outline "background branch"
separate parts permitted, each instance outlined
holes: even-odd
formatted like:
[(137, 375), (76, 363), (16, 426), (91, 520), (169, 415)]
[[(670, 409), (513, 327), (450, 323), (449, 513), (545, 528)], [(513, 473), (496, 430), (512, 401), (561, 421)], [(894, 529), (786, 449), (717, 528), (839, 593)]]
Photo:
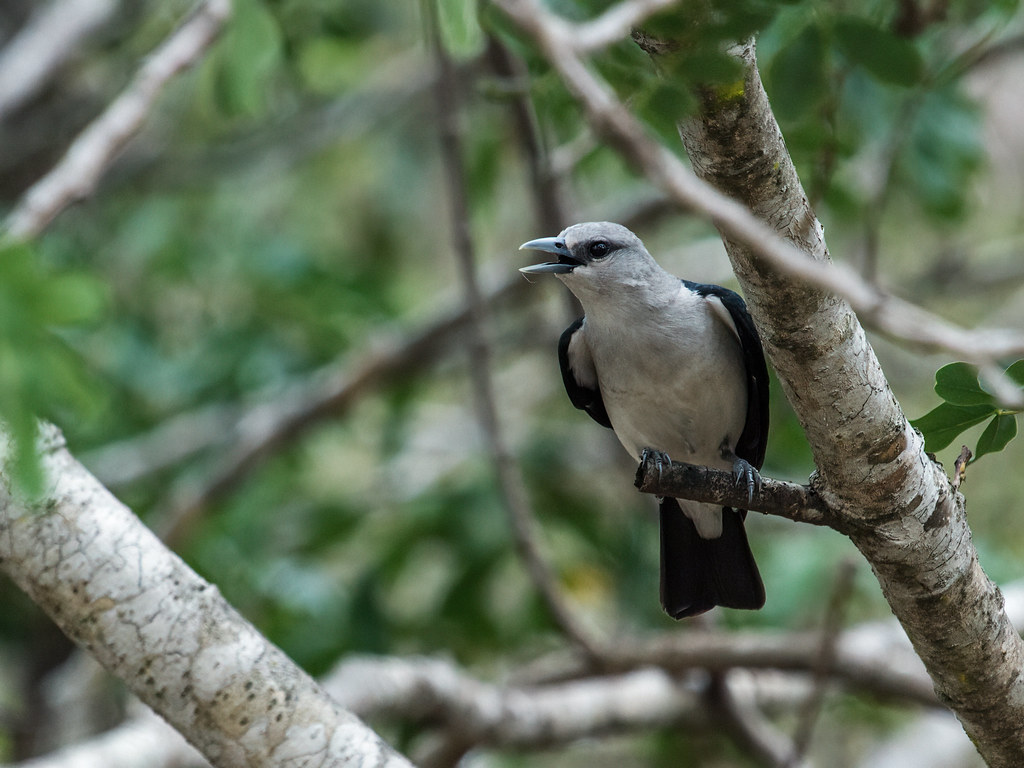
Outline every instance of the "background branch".
[(37, 94), (63, 65), (78, 52), (79, 44), (114, 15), (117, 9), (116, 0), (52, 0), (36, 10), (32, 17), (16, 36), (0, 49), (0, 124)]
[(47, 497), (32, 505), (4, 490), (0, 499), (0, 567), (71, 638), (128, 685), (130, 690), (169, 722), (217, 766), (270, 766), (287, 754), (316, 755), (320, 765), (350, 765), (356, 759), (368, 766), (409, 766), (406, 762), (350, 713), (342, 710), (300, 669), (225, 602), (216, 589), (193, 572), (69, 455), (57, 430), (45, 426), (41, 460), (49, 483)]
[(166, 84), (177, 74), (199, 60), (217, 38), (231, 11), (231, 0), (204, 0), (187, 20), (150, 55), (126, 89), (74, 141), (60, 162), (24, 194), (5, 222), (7, 233), (17, 239), (28, 239), (38, 236), (55, 217), (69, 205), (89, 195), (95, 188), (104, 173), (130, 139), (140, 130)]
[[(167, 504), (158, 512), (156, 527), (164, 540), (172, 544), (182, 541), (193, 525), (211, 505), (224, 498), (268, 458), (300, 438), (325, 418), (339, 418), (364, 396), (402, 379), (414, 371), (439, 362), (443, 352), (451, 349), (470, 324), (472, 315), (468, 306), (462, 306), (427, 323), (410, 337), (379, 340), (355, 362), (347, 360), (326, 367), (301, 381), (285, 393), (245, 410), (221, 441), (233, 445), (226, 456), (216, 462), (213, 470), (198, 483), (184, 485), (173, 492)], [(514, 277), (487, 293), (485, 298), (490, 304), (499, 306), (525, 295), (526, 282)], [(118, 451), (134, 449), (130, 442)]]
[(450, 205), (452, 240), (469, 316), (468, 332), (470, 353), (470, 371), (478, 417), (520, 558), (553, 620), (572, 642), (592, 656), (599, 655), (595, 641), (565, 601), (557, 585), (556, 577), (540, 550), (537, 526), (518, 464), (504, 437), (491, 370), (492, 353), (488, 338), (489, 323), (483, 293), (478, 281), (473, 240), (470, 231), (469, 197), (466, 187), (460, 119), (459, 85), (455, 77), (455, 70), (441, 43), (435, 6), (431, 0), (425, 0), (430, 41), (439, 72), (435, 90), (442, 158)]

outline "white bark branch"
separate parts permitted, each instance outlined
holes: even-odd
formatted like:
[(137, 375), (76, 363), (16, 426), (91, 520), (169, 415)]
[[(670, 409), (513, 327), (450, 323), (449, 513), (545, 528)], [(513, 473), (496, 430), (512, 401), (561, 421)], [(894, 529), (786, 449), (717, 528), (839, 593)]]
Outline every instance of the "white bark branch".
[(178, 730), (216, 766), (276, 766), (302, 759), (320, 766), (385, 766), (396, 768), (410, 765), (353, 715), (343, 710), (310, 678), (223, 600), (216, 589), (193, 572), (69, 455), (57, 430), (44, 427), (43, 467), (49, 482), (47, 495), (37, 504), (27, 504), (6, 490), (0, 492), (0, 568), (72, 638)]
[(115, 0), (54, 0), (35, 13), (25, 26), (0, 51), (0, 123), (39, 92), (53, 76), (77, 51), (79, 43), (113, 16), (117, 5)]
[[(623, 671), (590, 679), (599, 681), (589, 688), (578, 687), (580, 681), (501, 685), (478, 680), (448, 661), (424, 658), (350, 657), (339, 664), (319, 682), (339, 705), (361, 717), (395, 721), (459, 720), (469, 713), (478, 747), (512, 747), (525, 750), (553, 745), (553, 733), (567, 740), (609, 733), (614, 713), (618, 711), (617, 732), (632, 732), (664, 722), (700, 724), (704, 718), (693, 710), (696, 696), (658, 676), (633, 676), (635, 670), (661, 669), (675, 682), (688, 670), (727, 671), (730, 691), (739, 706), (781, 710), (798, 708), (812, 689), (814, 633), (773, 636), (760, 633), (703, 635), (670, 633), (661, 641), (633, 644), (613, 661), (623, 664)], [(929, 678), (898, 623), (891, 620), (855, 626), (839, 634), (828, 674), (852, 692), (936, 706)], [(142, 763), (149, 768), (172, 768), (194, 764), (196, 752), (162, 720), (145, 711), (104, 734), (46, 756), (18, 764), (18, 768), (135, 768)], [(974, 749), (954, 718), (925, 713), (921, 724), (954, 756), (946, 765), (960, 765)], [(1024, 581), (1003, 586), (1009, 615), (1017, 628), (1024, 625)], [(568, 706), (570, 698), (579, 690), (598, 692), (595, 706), (581, 711)], [(620, 690), (652, 696), (642, 707), (626, 707), (616, 697)], [(905, 744), (898, 740), (879, 749), (877, 755), (904, 754)], [(588, 674), (584, 668), (557, 664), (561, 675)], [(912, 725), (905, 730), (906, 743), (916, 744), (918, 730)], [(533, 708), (533, 693), (542, 691), (541, 707)], [(485, 727), (501, 718), (496, 730)]]
[(962, 497), (951, 489), (943, 471), (924, 454), (922, 436), (911, 428), (893, 395), (853, 309), (879, 329), (930, 348), (949, 350), (983, 366), (1024, 351), (1024, 335), (996, 331), (968, 332), (894, 297), (884, 296), (853, 273), (830, 264), (821, 226), (808, 204), (764, 92), (750, 45), (740, 53), (747, 71), (742, 92), (725, 100), (705, 93), (702, 115), (680, 127), (684, 142), (699, 180), (667, 149), (659, 145), (574, 50), (572, 26), (547, 12), (536, 0), (494, 0), (534, 41), (583, 107), (591, 126), (636, 168), (683, 207), (706, 217), (719, 228), (776, 372), (804, 428), (818, 467), (816, 488), (828, 506), (843, 518), (842, 528), (870, 562), (885, 595), (926, 666), (941, 699), (953, 709), (991, 766), (1024, 766), (1020, 724), (1024, 719), (1024, 646), (1003, 612), (1002, 596), (981, 569), (966, 520)]
[(629, 36), (632, 30), (654, 14), (678, 4), (680, 0), (627, 0), (612, 6), (596, 18), (577, 25), (574, 37), (576, 50), (583, 52), (595, 51), (613, 44)]
[(60, 162), (44, 177), (29, 189), (9, 215), (5, 224), (8, 234), (17, 239), (28, 239), (38, 236), (58, 214), (68, 206), (92, 193), (103, 174), (128, 142), (142, 127), (164, 87), (176, 74), (194, 64), (215, 41), (231, 13), (231, 0), (205, 0), (191, 16), (149, 56), (126, 89), (74, 141)]

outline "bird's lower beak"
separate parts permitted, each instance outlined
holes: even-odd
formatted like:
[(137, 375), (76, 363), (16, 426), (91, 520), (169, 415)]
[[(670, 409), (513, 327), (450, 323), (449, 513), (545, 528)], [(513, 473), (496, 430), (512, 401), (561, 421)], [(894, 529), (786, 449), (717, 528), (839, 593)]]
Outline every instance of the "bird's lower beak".
[(533, 250), (552, 254), (558, 256), (558, 261), (538, 264), (521, 268), (519, 271), (528, 274), (548, 273), (561, 274), (570, 272), (581, 263), (571, 255), (562, 239), (555, 237), (549, 237), (528, 241), (520, 246), (520, 250)]

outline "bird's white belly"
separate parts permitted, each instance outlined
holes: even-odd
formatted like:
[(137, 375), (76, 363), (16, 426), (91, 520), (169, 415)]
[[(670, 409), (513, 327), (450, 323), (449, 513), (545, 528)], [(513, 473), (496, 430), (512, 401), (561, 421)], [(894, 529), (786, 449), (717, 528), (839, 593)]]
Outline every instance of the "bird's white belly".
[(746, 416), (747, 391), (743, 364), (738, 344), (725, 327), (713, 322), (689, 330), (686, 335), (666, 334), (662, 328), (648, 334), (633, 332), (628, 344), (600, 345), (615, 354), (616, 360), (595, 360), (602, 398), (616, 435), (628, 452), (637, 460), (645, 447), (663, 451), (676, 460), (728, 469), (733, 465), (720, 455), (723, 442), (734, 448), (743, 428)]

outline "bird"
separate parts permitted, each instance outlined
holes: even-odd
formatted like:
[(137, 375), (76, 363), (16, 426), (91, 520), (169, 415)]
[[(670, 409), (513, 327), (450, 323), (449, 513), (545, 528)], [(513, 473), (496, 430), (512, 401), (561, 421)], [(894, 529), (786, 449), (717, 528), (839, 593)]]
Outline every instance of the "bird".
[[(554, 273), (577, 298), (585, 312), (561, 334), (557, 352), (564, 385), (572, 405), (614, 432), (622, 446), (639, 462), (652, 462), (660, 472), (672, 459), (729, 471), (748, 489), (748, 504), (759, 485), (767, 444), (769, 379), (760, 337), (742, 298), (729, 288), (680, 279), (661, 268), (634, 232), (613, 222), (583, 222), (567, 227), (557, 236), (526, 241), (519, 249), (542, 252), (556, 259), (519, 269), (526, 275)], [(665, 497), (659, 499), (660, 545), (660, 603), (667, 614), (676, 619), (699, 615), (716, 606), (756, 610), (764, 606), (765, 590), (744, 529), (745, 510)]]

